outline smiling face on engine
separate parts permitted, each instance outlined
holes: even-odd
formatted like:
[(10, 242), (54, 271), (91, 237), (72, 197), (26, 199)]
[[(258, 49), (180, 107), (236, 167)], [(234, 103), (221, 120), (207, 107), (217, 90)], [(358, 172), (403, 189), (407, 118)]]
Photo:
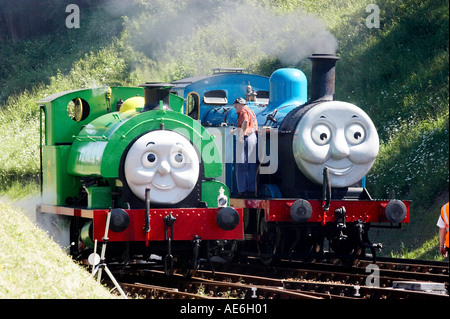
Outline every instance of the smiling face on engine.
[(330, 180), (332, 187), (347, 187), (361, 180), (368, 172), (372, 166), (378, 154), (379, 146), (379, 140), (377, 132), (373, 123), (367, 114), (355, 105), (346, 102), (332, 101), (318, 104), (306, 112), (296, 127), (293, 140), (293, 150), (296, 163), (305, 176), (317, 184), (323, 184), (323, 168), (328, 167)]
[(199, 177), (200, 165), (200, 161), (196, 151), (190, 142), (182, 135), (173, 131), (165, 130), (156, 130), (145, 134), (136, 140), (129, 150), (125, 160), (125, 164), (124, 168), (126, 180), (132, 192), (141, 200), (145, 200), (145, 188), (150, 186), (150, 196), (151, 202), (162, 204), (175, 204), (186, 198), (194, 188)]

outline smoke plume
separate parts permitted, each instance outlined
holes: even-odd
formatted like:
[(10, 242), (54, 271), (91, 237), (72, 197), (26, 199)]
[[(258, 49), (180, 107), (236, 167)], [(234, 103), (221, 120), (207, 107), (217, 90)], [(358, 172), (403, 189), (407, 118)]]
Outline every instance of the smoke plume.
[(202, 72), (201, 69), (222, 66), (236, 66), (260, 60), (268, 56), (277, 57), (284, 65), (293, 65), (313, 53), (335, 53), (337, 48), (337, 40), (317, 16), (306, 13), (299, 9), (285, 14), (274, 13), (270, 9), (249, 1), (239, 1), (197, 0), (183, 1), (171, 0), (161, 1), (157, 0), (129, 20), (126, 27), (129, 34), (129, 44), (137, 51), (142, 53), (152, 62), (154, 67), (161, 67), (161, 65), (173, 63)]

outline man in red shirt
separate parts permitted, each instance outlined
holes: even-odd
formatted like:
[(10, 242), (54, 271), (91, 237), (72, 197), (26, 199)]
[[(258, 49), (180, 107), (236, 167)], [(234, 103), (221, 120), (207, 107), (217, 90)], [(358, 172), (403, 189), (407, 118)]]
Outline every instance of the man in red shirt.
[(242, 197), (254, 197), (257, 165), (257, 135), (258, 125), (255, 113), (250, 108), (246, 106), (246, 100), (242, 98), (238, 98), (233, 102), (238, 118), (238, 122), (237, 126), (238, 130), (239, 141), (236, 146), (236, 178), (238, 191)]

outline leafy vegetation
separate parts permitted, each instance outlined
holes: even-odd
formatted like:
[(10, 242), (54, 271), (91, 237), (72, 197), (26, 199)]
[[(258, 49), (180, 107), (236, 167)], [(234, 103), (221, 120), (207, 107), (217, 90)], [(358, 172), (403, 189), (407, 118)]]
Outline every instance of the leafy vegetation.
[[(336, 94), (339, 99), (354, 103), (364, 109), (374, 121), (381, 139), (380, 154), (368, 178), (369, 192), (376, 198), (390, 198), (391, 190), (395, 191), (397, 198), (412, 200), (411, 223), (400, 230), (376, 231), (375, 238), (387, 243), (384, 252), (426, 258), (437, 258), (437, 230), (435, 225), (440, 205), (448, 201), (449, 159), (449, 60), (449, 26), (448, 2), (425, 0), (380, 0), (376, 2), (380, 12), (380, 28), (368, 28), (366, 6), (374, 2), (369, 0), (334, 1), (286, 0), (170, 0), (82, 1), (81, 29), (67, 29), (64, 25), (66, 2), (47, 0), (54, 8), (45, 19), (53, 28), (19, 39), (3, 34), (0, 49), (0, 150), (0, 193), (16, 198), (38, 191), (39, 169), (39, 111), (35, 102), (51, 94), (65, 90), (106, 85), (135, 85), (148, 81), (167, 81), (208, 73), (213, 66), (245, 67), (248, 71), (268, 75), (279, 67), (299, 67), (310, 77), (310, 62), (305, 58), (314, 50), (331, 50), (336, 47), (341, 60), (337, 64)], [(411, 231), (421, 233), (420, 239), (412, 238)], [(309, 40), (323, 36), (321, 43)], [(24, 1), (18, 1), (18, 11)]]

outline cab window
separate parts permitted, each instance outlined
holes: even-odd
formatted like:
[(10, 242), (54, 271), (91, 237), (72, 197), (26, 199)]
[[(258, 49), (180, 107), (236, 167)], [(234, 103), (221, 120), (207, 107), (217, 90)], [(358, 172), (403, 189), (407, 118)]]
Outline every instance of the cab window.
[(223, 90), (213, 90), (211, 91), (205, 92), (204, 95), (203, 100), (205, 104), (220, 105), (226, 105), (228, 101), (226, 96), (226, 92)]
[(194, 92), (190, 92), (187, 96), (186, 101), (186, 115), (187, 115), (196, 120), (199, 120), (200, 116), (200, 97), (198, 93)]

